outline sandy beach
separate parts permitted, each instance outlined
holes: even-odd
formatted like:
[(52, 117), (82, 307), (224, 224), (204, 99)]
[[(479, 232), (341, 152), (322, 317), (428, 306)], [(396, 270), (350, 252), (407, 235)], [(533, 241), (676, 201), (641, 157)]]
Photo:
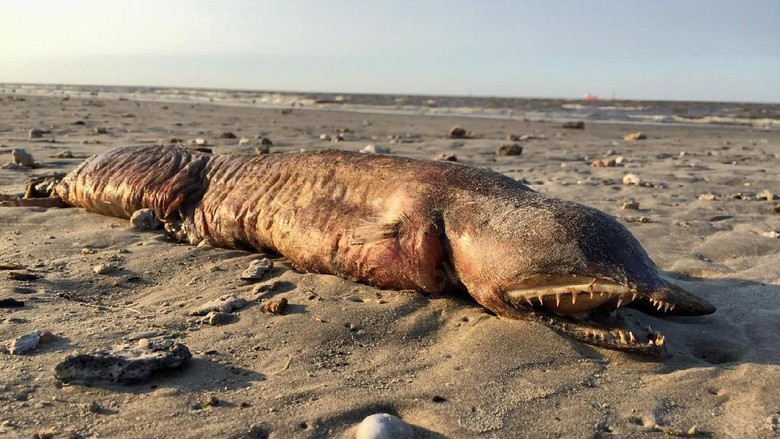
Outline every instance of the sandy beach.
[[(420, 437), (573, 438), (616, 437), (778, 437), (780, 428), (780, 131), (742, 126), (587, 123), (582, 130), (563, 129), (561, 123), (448, 116), (424, 116), (328, 110), (242, 108), (201, 103), (140, 102), (124, 99), (0, 95), (0, 165), (11, 161), (11, 149), (25, 149), (39, 166), (0, 168), (0, 194), (20, 193), (31, 176), (72, 170), (87, 157), (121, 146), (202, 140), (216, 153), (253, 154), (262, 137), (272, 140), (271, 154), (331, 148), (357, 151), (370, 144), (388, 148), (392, 154), (425, 159), (453, 153), (460, 162), (501, 172), (545, 194), (594, 206), (619, 219), (630, 230), (669, 279), (715, 305), (718, 312), (705, 317), (659, 319), (628, 309), (621, 312), (665, 334), (668, 355), (652, 360), (580, 344), (536, 323), (497, 318), (461, 292), (429, 296), (409, 291), (386, 291), (327, 275), (297, 273), (279, 256), (172, 243), (161, 231), (142, 232), (129, 228), (127, 221), (73, 209), (0, 207), (0, 264), (17, 265), (17, 270), (0, 270), (0, 297), (24, 301), (24, 307), (0, 308), (0, 343), (39, 330), (54, 334), (27, 356), (0, 352), (0, 437), (150, 437), (289, 438), (352, 437), (352, 427), (369, 415), (386, 411), (414, 425)], [(160, 372), (139, 384), (88, 386), (61, 383), (53, 370), (66, 356), (163, 334), (189, 347), (193, 357), (184, 368)], [(189, 314), (191, 309), (230, 293), (249, 301), (230, 323), (214, 327)], [(275, 259), (273, 272), (254, 285), (238, 278), (251, 261), (263, 256)], [(498, 157), (494, 151), (511, 135), (524, 136), (522, 155)], [(284, 316), (262, 312), (262, 303), (283, 296), (290, 304)], [(454, 124), (474, 133), (470, 139), (447, 138)], [(101, 263), (118, 266), (113, 273), (98, 274), (92, 269)], [(619, 158), (619, 166), (593, 167), (591, 162)], [(640, 130), (648, 138), (628, 142), (623, 136)], [(623, 185), (627, 173), (641, 178), (642, 185)], [(33, 127), (44, 131), (39, 139), (29, 137)], [(34, 274), (26, 281), (10, 272)]]

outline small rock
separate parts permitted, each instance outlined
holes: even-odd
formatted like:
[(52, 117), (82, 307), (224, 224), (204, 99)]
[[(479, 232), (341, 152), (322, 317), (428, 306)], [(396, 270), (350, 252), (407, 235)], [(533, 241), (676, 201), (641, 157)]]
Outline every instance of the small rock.
[(357, 427), (355, 434), (355, 439), (410, 439), (415, 437), (415, 433), (414, 428), (398, 417), (385, 413), (381, 413), (367, 416)]
[(763, 190), (756, 195), (756, 199), (759, 200), (774, 201), (775, 197), (774, 193), (768, 190)]
[(211, 311), (203, 317), (200, 321), (203, 323), (215, 326), (223, 325), (227, 324), (232, 323), (235, 318), (235, 316), (231, 314), (215, 311)]
[(154, 339), (145, 339), (146, 343), (122, 344), (88, 353), (69, 356), (55, 367), (55, 377), (63, 382), (70, 383), (89, 384), (97, 382), (126, 383), (132, 383), (148, 378), (154, 370), (176, 368), (186, 363), (192, 356), (188, 348), (184, 345), (168, 339), (158, 338)]
[(139, 230), (153, 230), (159, 228), (162, 224), (156, 217), (155, 212), (151, 209), (146, 208), (137, 210), (133, 213), (130, 219), (130, 227)]
[(613, 167), (617, 166), (617, 162), (615, 159), (609, 158), (611, 159), (602, 159), (593, 161), (591, 164), (592, 167)]
[(274, 143), (269, 138), (262, 136), (261, 136), (258, 138), (260, 146), (261, 145), (267, 146), (269, 147), (274, 145)]
[(517, 142), (519, 139), (520, 141), (520, 136), (519, 136), (515, 134), (509, 134), (508, 136), (507, 134), (506, 140), (512, 142)]
[(270, 152), (270, 148), (266, 145), (258, 145), (260, 146), (256, 146), (254, 150), (256, 155), (260, 155), (269, 154)]
[(719, 198), (717, 194), (711, 193), (704, 193), (699, 195), (697, 199), (701, 201), (713, 201), (718, 199)]
[(30, 139), (31, 138), (41, 138), (45, 132), (45, 131), (39, 128), (35, 127), (30, 130), (28, 134)]
[(247, 305), (247, 301), (234, 295), (228, 294), (206, 303), (191, 311), (189, 315), (196, 316), (204, 316), (213, 311), (228, 313), (241, 309)]
[(442, 153), (440, 154), (434, 158), (434, 160), (439, 161), (448, 161), (457, 162), (458, 160), (457, 156), (455, 154), (449, 153)]
[(23, 149), (12, 149), (11, 152), (12, 158), (12, 162), (17, 165), (28, 167), (34, 167), (35, 163), (32, 155)]
[(267, 258), (265, 258), (258, 260), (252, 260), (247, 268), (241, 273), (240, 278), (242, 280), (255, 282), (260, 280), (269, 272), (273, 269), (273, 261)]
[(622, 179), (624, 185), (641, 185), (642, 181), (641, 181), (640, 177), (634, 174), (627, 174), (623, 177), (623, 181)]
[(93, 129), (93, 133), (96, 134), (106, 134), (108, 133), (108, 129), (105, 127), (96, 127)]
[(2, 298), (4, 299), (0, 299), (0, 308), (16, 308), (23, 307), (25, 303), (22, 301), (17, 300), (13, 298)]
[(762, 232), (761, 235), (765, 237), (772, 238), (776, 238), (780, 237), (780, 233), (779, 233), (776, 231), (770, 231), (766, 232)]
[(64, 150), (62, 151), (57, 153), (50, 156), (52, 158), (73, 158), (73, 153), (69, 150)]
[(273, 299), (266, 302), (261, 306), (261, 311), (277, 315), (283, 315), (288, 305), (288, 300), (283, 297), (277, 299)]
[(331, 136), (328, 134), (324, 133), (319, 136), (319, 139), (325, 141), (329, 141), (331, 140)]
[(634, 200), (629, 200), (631, 201), (625, 202), (621, 205), (621, 209), (636, 210), (638, 210), (640, 205), (638, 201)]
[(647, 138), (646, 134), (641, 132), (634, 132), (636, 133), (631, 133), (624, 136), (624, 140), (627, 141), (643, 140)]
[(11, 272), (7, 275), (11, 280), (26, 281), (33, 281), (39, 279), (39, 276), (33, 273), (19, 272)]
[(208, 144), (205, 138), (197, 138), (191, 141), (194, 145), (199, 146), (205, 146)]
[(360, 153), (383, 154), (390, 154), (390, 150), (381, 146), (376, 145), (372, 144), (368, 144), (370, 145), (367, 145), (359, 151)]
[(449, 132), (449, 138), (456, 139), (464, 139), (466, 138), (471, 137), (471, 133), (466, 131), (463, 127), (459, 126), (456, 125), (451, 128)]
[(777, 204), (774, 209), (775, 213), (780, 213), (780, 204)]
[(567, 129), (584, 129), (586, 124), (582, 121), (573, 121), (571, 122), (567, 122), (562, 125), (562, 128)]
[(499, 156), (514, 156), (521, 155), (523, 151), (523, 147), (516, 143), (506, 144), (502, 145), (495, 150), (495, 154)]
[(239, 139), (238, 144), (239, 145), (247, 145), (251, 143), (251, 140), (243, 137)]
[(41, 339), (41, 332), (37, 330), (17, 338), (11, 341), (8, 345), (9, 352), (14, 355), (21, 355), (29, 353), (36, 349)]
[(227, 132), (223, 132), (220, 137), (222, 139), (236, 139), (237, 137), (233, 132), (225, 131)]
[(118, 267), (114, 265), (110, 264), (99, 264), (95, 266), (92, 268), (93, 272), (100, 275), (104, 275), (112, 273), (116, 271), (117, 271)]

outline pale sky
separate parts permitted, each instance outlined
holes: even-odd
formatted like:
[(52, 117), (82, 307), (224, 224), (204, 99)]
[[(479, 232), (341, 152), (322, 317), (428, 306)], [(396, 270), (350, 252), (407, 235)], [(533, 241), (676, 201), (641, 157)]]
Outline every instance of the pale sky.
[(393, 0), (331, 1), (285, 0), (258, 1), (132, 0), (0, 0), (0, 82), (170, 86), (295, 91), (478, 95), (533, 97), (580, 97), (586, 93), (619, 98), (780, 102), (780, 0), (687, 0), (473, 1)]

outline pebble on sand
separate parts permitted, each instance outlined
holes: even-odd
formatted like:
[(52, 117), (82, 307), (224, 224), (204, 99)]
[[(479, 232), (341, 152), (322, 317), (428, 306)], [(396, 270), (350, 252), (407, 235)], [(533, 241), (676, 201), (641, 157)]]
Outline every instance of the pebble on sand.
[(720, 197), (716, 194), (712, 193), (703, 193), (698, 196), (697, 199), (701, 201), (713, 201), (718, 199)]
[(238, 145), (243, 146), (243, 145), (247, 145), (251, 143), (251, 140), (247, 138), (243, 137), (238, 140)]
[(410, 439), (415, 437), (415, 432), (412, 426), (411, 426), (398, 417), (385, 413), (378, 413), (366, 417), (357, 427), (355, 434), (355, 439)]
[(222, 139), (236, 139), (237, 137), (234, 133), (229, 131), (226, 131), (222, 133), (220, 137)]
[(256, 155), (262, 155), (269, 154), (270, 150), (269, 146), (265, 145), (258, 145), (260, 146), (256, 146), (254, 150)]
[(246, 306), (248, 302), (242, 298), (229, 294), (228, 295), (224, 295), (217, 299), (208, 302), (189, 312), (191, 316), (204, 316), (213, 311), (219, 312), (228, 313), (241, 309)]
[(273, 269), (273, 261), (267, 258), (265, 258), (252, 260), (249, 265), (240, 275), (240, 279), (246, 281), (255, 282), (260, 280)]
[(625, 202), (621, 205), (621, 209), (632, 210), (638, 210), (640, 206), (639, 202), (635, 200), (631, 200), (626, 202)]
[(54, 158), (73, 158), (73, 153), (69, 150), (63, 150), (63, 151), (53, 154), (49, 157)]
[(523, 147), (516, 143), (510, 143), (502, 145), (496, 149), (495, 154), (499, 156), (512, 156), (521, 155), (523, 151)]
[(776, 197), (774, 193), (768, 190), (763, 190), (756, 195), (756, 199), (759, 200), (773, 201)]
[(641, 132), (634, 132), (636, 133), (631, 133), (624, 136), (624, 140), (626, 141), (630, 141), (641, 140), (647, 139), (647, 135), (645, 133)]
[(610, 158), (608, 159), (602, 159), (593, 161), (591, 164), (592, 167), (613, 167), (617, 166), (617, 162), (614, 158)]
[(35, 163), (32, 155), (23, 149), (12, 149), (11, 152), (12, 158), (12, 162), (17, 165), (28, 167), (34, 167)]
[(456, 139), (463, 139), (471, 137), (471, 133), (465, 130), (463, 127), (456, 125), (451, 128), (449, 132), (449, 138)]
[(641, 185), (642, 181), (638, 175), (634, 174), (627, 174), (623, 177), (622, 181), (624, 185)]
[(283, 315), (288, 305), (288, 300), (283, 297), (276, 299), (272, 299), (266, 302), (260, 307), (263, 312), (279, 315)]
[(780, 237), (780, 233), (779, 233), (776, 231), (767, 231), (769, 232), (765, 232), (761, 233), (762, 236), (770, 238), (776, 238)]
[(108, 133), (108, 129), (105, 127), (95, 127), (93, 130), (94, 134), (106, 134)]
[(381, 146), (371, 144), (364, 146), (359, 152), (361, 153), (380, 154), (390, 154), (390, 150)]
[(153, 230), (158, 228), (161, 226), (161, 222), (157, 219), (153, 209), (138, 209), (133, 213), (130, 219), (130, 227), (139, 230)]
[(562, 128), (567, 129), (584, 129), (586, 124), (582, 121), (573, 121), (571, 122), (567, 122), (562, 125)]
[(116, 271), (117, 271), (118, 267), (114, 265), (110, 264), (99, 264), (93, 267), (93, 272), (100, 275), (104, 275), (112, 273)]
[(43, 334), (37, 330), (19, 337), (9, 342), (8, 347), (8, 351), (13, 355), (23, 355), (34, 351), (37, 347)]
[(193, 356), (185, 345), (161, 337), (153, 339), (142, 339), (133, 344), (122, 344), (107, 348), (100, 349), (89, 353), (68, 356), (55, 367), (55, 377), (61, 381), (68, 383), (90, 384), (97, 382), (128, 383), (138, 382), (149, 377), (154, 370), (176, 368), (186, 363)]
[(232, 314), (215, 311), (211, 311), (202, 318), (201, 322), (209, 325), (216, 326), (228, 324), (234, 321), (236, 317)]
[(45, 131), (39, 128), (36, 127), (29, 130), (28, 134), (29, 138), (41, 138), (45, 132)]
[(267, 146), (269, 147), (274, 145), (274, 143), (268, 138), (264, 136), (259, 136), (258, 138), (260, 146), (261, 145)]

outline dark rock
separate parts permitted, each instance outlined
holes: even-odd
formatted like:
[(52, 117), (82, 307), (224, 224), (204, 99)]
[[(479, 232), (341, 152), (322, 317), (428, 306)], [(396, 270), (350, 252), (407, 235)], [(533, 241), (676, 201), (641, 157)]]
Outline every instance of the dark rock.
[(574, 121), (572, 122), (566, 122), (561, 126), (565, 129), (584, 129), (585, 125), (583, 121)]
[(501, 146), (496, 149), (495, 154), (499, 156), (512, 156), (521, 155), (523, 151), (523, 147), (516, 143), (511, 143), (509, 144), (505, 144)]
[(154, 370), (176, 368), (188, 362), (192, 355), (186, 346), (168, 339), (159, 338), (155, 339), (142, 339), (133, 344), (122, 344), (88, 353), (69, 356), (55, 367), (55, 377), (63, 382), (84, 384), (99, 383), (131, 383), (140, 381), (149, 377)]
[(232, 132), (226, 131), (221, 134), (220, 138), (225, 139), (235, 139), (238, 137)]
[(22, 301), (17, 300), (13, 298), (2, 298), (4, 299), (0, 299), (0, 308), (16, 308), (23, 307), (25, 303)]

